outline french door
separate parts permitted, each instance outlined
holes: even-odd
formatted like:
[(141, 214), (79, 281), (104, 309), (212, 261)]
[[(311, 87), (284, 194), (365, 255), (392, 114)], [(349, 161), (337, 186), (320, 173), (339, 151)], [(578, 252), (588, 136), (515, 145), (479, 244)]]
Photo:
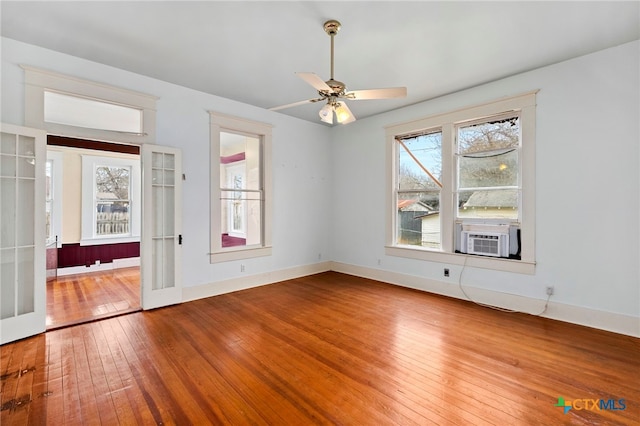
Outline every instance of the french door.
[(143, 213), (141, 243), (141, 260), (142, 306), (145, 310), (182, 302), (181, 246), (182, 242), (181, 229), (181, 190), (182, 186), (181, 151), (175, 148), (146, 144), (141, 146)]
[(2, 124), (0, 144), (0, 345), (43, 332), (46, 327), (46, 284), (45, 259), (45, 192), (46, 132), (7, 124)]

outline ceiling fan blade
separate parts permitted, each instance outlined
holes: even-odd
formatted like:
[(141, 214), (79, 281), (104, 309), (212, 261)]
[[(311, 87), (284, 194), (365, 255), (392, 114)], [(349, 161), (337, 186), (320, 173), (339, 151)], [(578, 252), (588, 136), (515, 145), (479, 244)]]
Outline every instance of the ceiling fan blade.
[(296, 75), (302, 79), (313, 87), (319, 91), (330, 92), (332, 91), (331, 87), (326, 84), (320, 77), (313, 73), (305, 72), (296, 72)]
[(314, 103), (323, 100), (323, 98), (318, 98), (316, 99), (310, 99), (302, 101), (300, 101), (288, 104), (269, 108), (269, 110), (274, 111), (275, 111), (292, 107), (305, 104), (308, 103)]
[(354, 100), (386, 99), (393, 98), (399, 98), (406, 97), (407, 93), (406, 87), (397, 87), (393, 88), (373, 89), (363, 90), (348, 91), (343, 97)]

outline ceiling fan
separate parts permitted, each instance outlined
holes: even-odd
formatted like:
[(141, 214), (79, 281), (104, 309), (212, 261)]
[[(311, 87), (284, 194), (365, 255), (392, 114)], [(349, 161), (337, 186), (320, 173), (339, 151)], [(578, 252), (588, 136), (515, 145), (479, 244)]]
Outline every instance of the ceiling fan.
[(298, 72), (295, 74), (317, 90), (320, 97), (297, 102), (285, 105), (269, 108), (274, 111), (292, 107), (308, 103), (313, 103), (321, 101), (328, 101), (318, 113), (322, 121), (329, 124), (333, 124), (333, 118), (334, 112), (338, 123), (346, 124), (355, 121), (355, 117), (342, 99), (347, 100), (361, 100), (380, 99), (399, 98), (407, 96), (407, 91), (406, 87), (401, 87), (347, 91), (346, 86), (343, 82), (334, 79), (334, 37), (341, 28), (341, 24), (336, 20), (329, 20), (323, 24), (324, 30), (331, 38), (331, 70), (330, 79), (325, 82), (320, 77), (313, 73), (307, 72)]

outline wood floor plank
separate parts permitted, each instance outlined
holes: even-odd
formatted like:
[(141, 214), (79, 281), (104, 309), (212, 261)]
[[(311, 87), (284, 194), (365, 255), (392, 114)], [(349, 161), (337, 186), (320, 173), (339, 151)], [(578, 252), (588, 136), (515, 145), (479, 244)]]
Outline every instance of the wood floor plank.
[[(2, 397), (2, 424), (100, 425), (193, 424), (249, 425), (296, 424), (421, 425), (430, 424), (523, 425), (577, 424), (636, 425), (640, 416), (640, 339), (522, 314), (501, 312), (461, 301), (360, 278), (330, 272), (158, 309), (52, 331), (1, 347)], [(616, 401), (615, 409), (580, 409), (582, 400)], [(6, 401), (15, 401), (18, 394), (28, 394), (30, 399), (17, 409), (4, 409)], [(579, 403), (565, 414), (563, 407), (556, 406), (559, 396)], [(57, 293), (56, 299), (71, 298), (70, 294)]]
[(139, 267), (131, 267), (90, 273), (62, 276), (57, 277), (47, 282), (47, 329), (53, 329), (103, 318), (114, 315), (139, 310), (140, 308), (140, 276)]

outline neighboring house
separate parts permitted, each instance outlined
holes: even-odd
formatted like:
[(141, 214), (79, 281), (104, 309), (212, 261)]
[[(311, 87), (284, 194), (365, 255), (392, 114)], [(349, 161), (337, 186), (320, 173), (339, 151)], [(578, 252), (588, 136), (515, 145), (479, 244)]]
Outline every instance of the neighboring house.
[(463, 203), (459, 211), (458, 215), (463, 218), (467, 217), (492, 219), (511, 218), (517, 217), (518, 203), (518, 195), (517, 190), (511, 190), (488, 191), (474, 191), (467, 201)]
[[(440, 217), (439, 212), (422, 203), (410, 200), (398, 201), (398, 207), (402, 237), (405, 244), (418, 245), (425, 247), (436, 248), (440, 247)], [(503, 190), (499, 191), (475, 191), (461, 207), (458, 214), (462, 218), (492, 219), (513, 218), (517, 213), (518, 203), (517, 190)]]
[(415, 245), (422, 245), (423, 228), (421, 218), (433, 213), (434, 211), (431, 207), (417, 200), (398, 200), (398, 212), (399, 240), (402, 244)]

